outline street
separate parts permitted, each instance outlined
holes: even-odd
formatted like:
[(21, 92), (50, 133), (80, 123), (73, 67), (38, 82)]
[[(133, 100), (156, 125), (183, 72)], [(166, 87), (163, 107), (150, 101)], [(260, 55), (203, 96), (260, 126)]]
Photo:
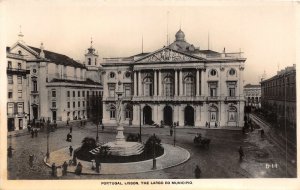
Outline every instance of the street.
[[(191, 156), (188, 161), (178, 166), (158, 171), (133, 174), (111, 175), (85, 175), (77, 176), (71, 173), (61, 179), (130, 179), (134, 178), (139, 179), (143, 178), (148, 179), (162, 179), (166, 178), (171, 179), (183, 179), (194, 178), (194, 170), (196, 165), (200, 166), (202, 173), (201, 178), (268, 178), (291, 177), (296, 177), (296, 155), (288, 155), (288, 166), (286, 172), (286, 155), (278, 144), (269, 139), (268, 130), (264, 138), (261, 138), (259, 129), (243, 135), (241, 130), (235, 130), (184, 128), (180, 128), (176, 130), (176, 146), (179, 146), (189, 151)], [(32, 138), (28, 133), (15, 137), (8, 138), (8, 142), (14, 149), (12, 158), (8, 158), (8, 179), (55, 179), (50, 176), (50, 169), (44, 164), (43, 160), (46, 154), (47, 147), (46, 136), (46, 132), (40, 132), (38, 137)], [(59, 127), (56, 131), (51, 133), (49, 142), (50, 152), (56, 150), (72, 145), (80, 145), (83, 138), (87, 136), (96, 138), (96, 125), (89, 123), (84, 127), (80, 127), (79, 124), (72, 123), (73, 127), (73, 143), (66, 142), (66, 136), (69, 131), (69, 127)], [(173, 144), (174, 137), (171, 137), (168, 128), (142, 128), (142, 140), (145, 142), (149, 136), (154, 133), (161, 138), (163, 143)], [(108, 142), (114, 139), (116, 134), (114, 127), (106, 127), (103, 132), (99, 128), (99, 138), (100, 142)], [(193, 143), (194, 136), (198, 133), (202, 133), (202, 137), (211, 138), (210, 148), (207, 150), (200, 147), (196, 147)], [(135, 128), (125, 127), (125, 136), (131, 133), (138, 133), (140, 128)], [(238, 149), (242, 145), (245, 155), (244, 160), (240, 163)], [(29, 154), (34, 154), (34, 163), (32, 169), (29, 165)]]

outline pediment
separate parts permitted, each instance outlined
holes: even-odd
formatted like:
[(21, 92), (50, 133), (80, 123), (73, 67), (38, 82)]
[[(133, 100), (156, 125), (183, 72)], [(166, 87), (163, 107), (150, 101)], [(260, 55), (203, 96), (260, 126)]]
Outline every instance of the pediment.
[(18, 42), (12, 46), (10, 50), (11, 53), (19, 54), (18, 53), (20, 50), (22, 53), (22, 55), (24, 55), (26, 59), (35, 59), (39, 57), (38, 54), (38, 52), (36, 52), (26, 45), (22, 43)]
[(171, 49), (167, 47), (162, 49), (161, 49), (147, 55), (137, 60), (135, 63), (152, 63), (171, 62), (192, 62), (203, 61), (204, 59), (199, 57), (188, 54)]

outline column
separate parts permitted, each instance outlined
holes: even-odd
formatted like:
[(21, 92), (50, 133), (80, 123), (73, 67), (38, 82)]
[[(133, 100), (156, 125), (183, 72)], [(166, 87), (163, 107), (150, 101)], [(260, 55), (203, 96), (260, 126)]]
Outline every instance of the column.
[(206, 96), (205, 91), (205, 86), (206, 82), (205, 79), (205, 75), (204, 70), (201, 70), (201, 94), (202, 96)]
[(142, 88), (141, 75), (141, 71), (139, 71), (138, 74), (138, 96), (142, 96)]
[(154, 91), (154, 96), (157, 96), (157, 72), (158, 71), (154, 70), (154, 83), (153, 87)]
[(137, 75), (136, 77), (137, 73), (138, 72), (134, 71), (134, 82), (133, 80), (134, 86), (134, 96), (137, 96)]
[(179, 90), (180, 94), (178, 95), (182, 96), (183, 94), (183, 87), (182, 74), (182, 70), (180, 70), (179, 75)]
[(175, 70), (175, 96), (179, 95), (178, 94), (178, 72), (179, 71)]
[(159, 70), (159, 85), (158, 83), (159, 87), (159, 96), (162, 96), (162, 79), (161, 70)]
[(179, 119), (178, 117), (179, 121), (179, 126), (184, 126), (184, 107), (186, 106), (181, 104), (178, 109), (179, 115)]
[(200, 127), (201, 125), (200, 124), (201, 120), (201, 116), (200, 105), (196, 105), (195, 107), (196, 109), (195, 114), (196, 112), (195, 116), (196, 114), (195, 125), (196, 127)]
[(196, 96), (199, 96), (200, 95), (200, 91), (199, 86), (200, 88), (199, 81), (199, 69), (197, 69), (196, 74)]

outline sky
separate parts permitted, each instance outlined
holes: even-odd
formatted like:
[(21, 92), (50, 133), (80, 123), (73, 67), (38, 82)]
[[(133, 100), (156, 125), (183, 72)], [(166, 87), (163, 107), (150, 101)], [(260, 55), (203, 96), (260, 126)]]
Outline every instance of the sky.
[(169, 34), (170, 42), (174, 41), (176, 32), (181, 28), (186, 37), (186, 41), (201, 49), (207, 49), (209, 44), (210, 49), (221, 52), (225, 46), (227, 52), (237, 52), (242, 51), (247, 59), (245, 65), (244, 83), (258, 84), (260, 78), (265, 71), (268, 77), (275, 75), (278, 70), (296, 63), (296, 2), (248, 1), (194, 1), (190, 0), (182, 1), (177, 0), (151, 1), (121, 1), (112, 1), (88, 0), (84, 1), (74, 0), (56, 1), (28, 0), (24, 1), (18, 0), (2, 1), (3, 8), (0, 14), (4, 22), (1, 26), (6, 45), (11, 47), (17, 40), (21, 24), (21, 30), (24, 35), (24, 40), (26, 44), (37, 47), (43, 42), (45, 49), (67, 55), (76, 60), (84, 61), (84, 53), (90, 45), (91, 36), (93, 40), (93, 46), (98, 52), (101, 57), (123, 57), (141, 53), (143, 40), (143, 52), (151, 52), (161, 48), (167, 43), (167, 34)]

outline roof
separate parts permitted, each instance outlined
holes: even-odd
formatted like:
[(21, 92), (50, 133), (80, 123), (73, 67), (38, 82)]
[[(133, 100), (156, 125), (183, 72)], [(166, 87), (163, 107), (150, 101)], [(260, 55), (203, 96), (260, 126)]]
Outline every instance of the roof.
[(86, 79), (86, 81), (71, 80), (65, 79), (61, 79), (55, 78), (50, 81), (52, 82), (61, 82), (74, 83), (79, 84), (94, 85), (101, 85), (102, 87), (102, 84), (94, 81), (90, 79)]
[(262, 86), (260, 85), (256, 85), (248, 84), (243, 87), (245, 88), (260, 88)]
[[(65, 55), (49, 51), (45, 50), (44, 49), (45, 57), (45, 58), (50, 60), (54, 62), (62, 65), (75, 67), (82, 68), (86, 68), (85, 65), (82, 64)], [(39, 53), (42, 51), (40, 50), (42, 49), (30, 46), (28, 47)]]

